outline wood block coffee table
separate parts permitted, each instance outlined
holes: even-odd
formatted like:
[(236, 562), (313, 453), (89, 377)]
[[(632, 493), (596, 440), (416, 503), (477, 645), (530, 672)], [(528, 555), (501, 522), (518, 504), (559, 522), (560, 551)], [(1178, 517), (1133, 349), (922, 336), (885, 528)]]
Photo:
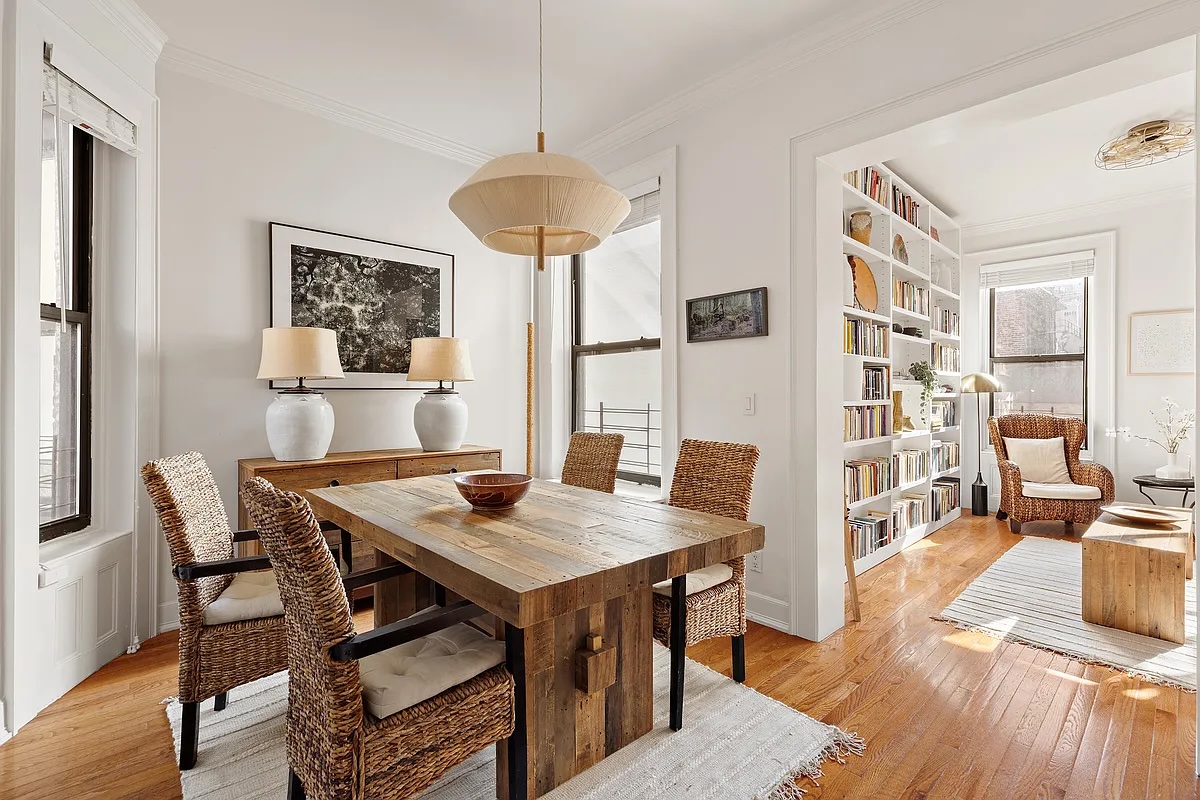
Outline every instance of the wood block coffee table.
[(1178, 522), (1170, 525), (1140, 525), (1104, 513), (1089, 529), (1082, 539), (1082, 614), (1084, 621), (1179, 643), (1184, 643), (1185, 580), (1191, 577), (1194, 548), (1192, 512), (1185, 509), (1171, 509), (1178, 512)]

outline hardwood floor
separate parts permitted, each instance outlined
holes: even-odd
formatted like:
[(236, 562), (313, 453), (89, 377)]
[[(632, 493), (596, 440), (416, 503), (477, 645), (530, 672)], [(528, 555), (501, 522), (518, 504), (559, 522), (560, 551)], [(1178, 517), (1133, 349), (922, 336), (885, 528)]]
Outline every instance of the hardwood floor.
[[(828, 767), (812, 798), (1195, 798), (1196, 696), (1034, 649), (960, 631), (930, 620), (1005, 550), (1021, 539), (995, 520), (966, 517), (859, 578), (864, 617), (820, 643), (811, 643), (753, 624), (747, 638), (749, 685), (815, 717), (864, 736), (866, 754)], [(120, 657), (50, 707), (0, 750), (0, 798), (180, 798), (169, 728), (160, 701), (175, 692), (175, 636), (166, 633), (148, 642), (137, 655)], [(728, 639), (692, 647), (689, 655), (729, 674), (731, 664)], [(1026, 524), (1024, 534), (1060, 534), (1063, 526)], [(369, 626), (369, 615), (359, 614), (359, 626)]]

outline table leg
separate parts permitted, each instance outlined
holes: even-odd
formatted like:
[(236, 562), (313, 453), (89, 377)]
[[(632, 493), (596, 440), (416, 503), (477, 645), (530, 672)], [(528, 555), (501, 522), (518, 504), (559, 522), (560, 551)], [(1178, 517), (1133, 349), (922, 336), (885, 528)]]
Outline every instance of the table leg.
[[(1145, 497), (1149, 500), (1152, 505), (1157, 505), (1157, 504), (1153, 497), (1148, 494), (1143, 486), (1139, 485), (1139, 492)], [(1185, 496), (1185, 503), (1186, 501), (1186, 494)]]
[[(414, 572), (375, 583), (374, 594), (374, 626), (379, 627), (406, 618), (432, 604), (431, 582), (424, 576)], [(396, 563), (395, 559), (383, 552), (376, 550), (375, 566), (380, 567)]]

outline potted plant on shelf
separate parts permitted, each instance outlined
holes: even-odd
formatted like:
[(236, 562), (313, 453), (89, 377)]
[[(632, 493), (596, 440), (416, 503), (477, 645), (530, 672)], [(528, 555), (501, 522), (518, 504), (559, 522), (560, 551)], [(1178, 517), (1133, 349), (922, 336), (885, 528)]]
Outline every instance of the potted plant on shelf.
[(1191, 474), (1188, 466), (1178, 464), (1178, 451), (1180, 446), (1187, 438), (1195, 423), (1196, 409), (1183, 410), (1181, 406), (1168, 397), (1162, 397), (1165, 407), (1165, 416), (1151, 410), (1150, 415), (1158, 429), (1160, 438), (1132, 434), (1130, 427), (1114, 427), (1106, 429), (1106, 436), (1112, 438), (1119, 437), (1127, 441), (1137, 439), (1146, 442), (1147, 446), (1152, 443), (1164, 449), (1167, 454), (1167, 464), (1156, 469), (1155, 476), (1159, 478), (1174, 479), (1187, 479)]
[(930, 364), (926, 361), (919, 361), (909, 365), (909, 374), (912, 379), (920, 383), (921, 387), (920, 403), (921, 415), (924, 420), (928, 420), (927, 408), (936, 386), (936, 375)]

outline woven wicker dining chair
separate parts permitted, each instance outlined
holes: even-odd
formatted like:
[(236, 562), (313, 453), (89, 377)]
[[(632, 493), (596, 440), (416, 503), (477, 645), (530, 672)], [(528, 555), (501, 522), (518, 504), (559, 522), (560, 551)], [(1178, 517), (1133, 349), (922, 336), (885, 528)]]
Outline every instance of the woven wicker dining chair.
[[(653, 631), (655, 639), (671, 649), (671, 679), (670, 724), (673, 731), (682, 728), (684, 667), (686, 647), (708, 639), (727, 636), (732, 637), (733, 679), (745, 682), (746, 587), (745, 582), (745, 557), (739, 558), (655, 585), (653, 600)], [(684, 439), (679, 450), (668, 502), (672, 506), (743, 520), (748, 518), (754, 478), (759, 452), (755, 445)]]
[(141, 468), (142, 480), (155, 508), (169, 546), (178, 592), (179, 622), (179, 661), (178, 694), (183, 710), (179, 759), (180, 769), (189, 769), (196, 764), (199, 732), (199, 704), (214, 697), (217, 711), (224, 709), (228, 690), (287, 668), (287, 645), (282, 606), (271, 572), (267, 555), (233, 558), (233, 543), (256, 539), (256, 531), (232, 531), (216, 483), (201, 453), (189, 452), (149, 462)]
[(624, 436), (620, 434), (581, 432), (576, 432), (571, 435), (562, 470), (561, 483), (608, 493), (614, 493), (619, 460), (624, 444)]
[[(276, 572), (283, 601), (289, 644), (289, 700), (287, 720), (287, 753), (290, 770), (288, 800), (356, 800), (415, 797), (461, 761), (513, 733), (515, 723), (514, 678), (503, 665), (504, 644), (462, 623), (485, 612), (467, 601), (426, 611), (367, 633), (356, 634), (343, 583), (307, 501), (295, 494), (282, 492), (261, 478), (254, 478), (242, 485), (242, 498), (256, 524)], [(430, 689), (428, 681), (450, 682), (455, 668), (440, 657), (436, 668), (412, 669), (428, 651), (438, 657), (440, 644), (451, 639), (460, 652), (472, 648), (471, 674), (455, 684)], [(427, 691), (413, 695), (411, 685), (426, 673), (436, 673), (421, 683)], [(380, 706), (396, 706), (383, 715)], [(410, 704), (396, 699), (407, 694)]]

